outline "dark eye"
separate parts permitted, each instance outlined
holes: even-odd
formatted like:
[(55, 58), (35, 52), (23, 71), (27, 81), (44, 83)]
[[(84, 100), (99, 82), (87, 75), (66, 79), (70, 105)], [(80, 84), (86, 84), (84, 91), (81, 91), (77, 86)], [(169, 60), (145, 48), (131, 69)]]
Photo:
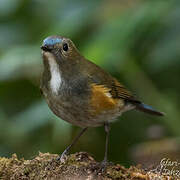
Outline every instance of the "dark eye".
[(64, 51), (68, 51), (68, 44), (66, 43), (64, 44), (63, 45), (63, 49)]

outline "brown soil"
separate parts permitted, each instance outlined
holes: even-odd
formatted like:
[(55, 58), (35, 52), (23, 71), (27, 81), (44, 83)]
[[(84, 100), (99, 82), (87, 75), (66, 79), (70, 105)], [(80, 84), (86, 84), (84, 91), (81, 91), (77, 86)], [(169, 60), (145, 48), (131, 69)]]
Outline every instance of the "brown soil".
[(47, 180), (87, 180), (112, 180), (110, 179), (119, 180), (165, 180), (176, 179), (164, 176), (147, 171), (145, 171), (137, 167), (131, 167), (128, 169), (118, 164), (114, 165), (108, 165), (107, 169), (103, 173), (100, 169), (100, 163), (96, 162), (88, 153), (82, 152), (73, 154), (69, 155), (64, 163), (60, 163), (57, 159), (58, 155), (46, 153), (39, 153), (38, 156), (31, 160), (18, 159), (16, 155), (13, 155), (12, 158), (3, 158), (5, 157), (0, 158), (0, 179), (7, 180), (42, 180), (40, 179)]

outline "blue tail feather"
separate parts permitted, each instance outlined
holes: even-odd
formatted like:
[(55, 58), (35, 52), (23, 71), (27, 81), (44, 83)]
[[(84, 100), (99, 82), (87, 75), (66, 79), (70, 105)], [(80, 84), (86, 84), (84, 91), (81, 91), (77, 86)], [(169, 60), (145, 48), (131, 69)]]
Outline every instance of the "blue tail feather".
[(137, 110), (142, 111), (146, 113), (148, 113), (154, 115), (163, 116), (164, 114), (165, 113), (156, 110), (152, 107), (143, 103), (139, 103), (141, 104), (136, 104), (136, 108)]

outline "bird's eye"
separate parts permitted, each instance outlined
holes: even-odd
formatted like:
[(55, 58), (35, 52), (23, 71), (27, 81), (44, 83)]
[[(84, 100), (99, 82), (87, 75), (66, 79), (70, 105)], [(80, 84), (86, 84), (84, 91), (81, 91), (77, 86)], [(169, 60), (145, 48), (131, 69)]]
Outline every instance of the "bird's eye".
[(64, 44), (63, 45), (63, 49), (64, 51), (68, 51), (68, 44), (66, 43)]

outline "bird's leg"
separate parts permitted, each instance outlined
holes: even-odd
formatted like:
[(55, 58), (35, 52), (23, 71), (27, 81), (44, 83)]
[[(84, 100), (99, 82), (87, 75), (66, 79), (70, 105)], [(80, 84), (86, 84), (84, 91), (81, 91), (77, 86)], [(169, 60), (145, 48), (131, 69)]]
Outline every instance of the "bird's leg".
[(105, 170), (108, 163), (107, 157), (108, 149), (109, 136), (110, 126), (108, 122), (107, 121), (104, 125), (105, 130), (106, 134), (106, 139), (105, 148), (105, 152), (104, 159), (101, 163), (101, 169), (104, 171)]
[(75, 143), (76, 145), (76, 143), (78, 140), (82, 135), (83, 133), (84, 135), (84, 132), (89, 128), (85, 127), (87, 128), (83, 128), (78, 135), (78, 136), (75, 137), (72, 142), (64, 151), (59, 157), (57, 160), (60, 160), (61, 162), (65, 161), (66, 157), (66, 156), (69, 152), (71, 148)]

